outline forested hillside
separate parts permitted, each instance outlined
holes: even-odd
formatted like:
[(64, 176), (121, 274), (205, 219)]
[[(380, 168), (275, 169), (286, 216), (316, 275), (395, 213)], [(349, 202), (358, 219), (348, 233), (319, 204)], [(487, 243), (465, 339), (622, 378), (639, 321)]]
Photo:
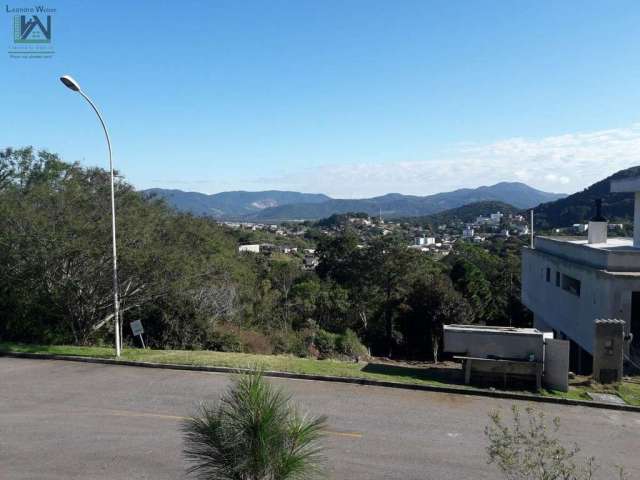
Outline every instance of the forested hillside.
[[(142, 320), (149, 345), (162, 348), (201, 348), (214, 350), (283, 353), (316, 357), (361, 355), (367, 353), (404, 358), (429, 358), (440, 341), (442, 323), (528, 324), (530, 319), (519, 301), (519, 241), (515, 240), (488, 242), (486, 248), (459, 243), (443, 262), (407, 248), (403, 240), (389, 236), (376, 238), (363, 247), (349, 230), (316, 239), (320, 265), (315, 272), (301, 269), (302, 258), (296, 255), (237, 253), (239, 235), (209, 219), (176, 212), (161, 201), (140, 194), (118, 176), (116, 195), (120, 291), (125, 343), (136, 345), (128, 326), (131, 320)], [(109, 172), (62, 161), (56, 154), (25, 149), (0, 151), (0, 340), (47, 343), (113, 344)]]
[(486, 216), (492, 213), (500, 212), (504, 214), (512, 214), (519, 213), (520, 209), (504, 202), (496, 201), (483, 201), (469, 204), (463, 206), (438, 213), (422, 217), (408, 218), (406, 220), (416, 224), (431, 225), (437, 225), (463, 223), (473, 223), (480, 216)]
[(585, 223), (593, 216), (595, 200), (599, 198), (603, 199), (603, 214), (611, 221), (621, 222), (626, 221), (632, 221), (634, 198), (632, 193), (610, 193), (610, 183), (612, 179), (631, 177), (640, 175), (640, 165), (619, 172), (598, 182), (579, 192), (562, 199), (539, 205), (535, 210), (535, 223), (539, 229), (558, 228), (570, 226), (575, 223)]

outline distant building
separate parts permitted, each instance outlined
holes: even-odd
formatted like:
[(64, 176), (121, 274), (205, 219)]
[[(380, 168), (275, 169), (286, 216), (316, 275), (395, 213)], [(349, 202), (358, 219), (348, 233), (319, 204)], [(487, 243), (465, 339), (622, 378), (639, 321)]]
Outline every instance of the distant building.
[(491, 213), (488, 217), (482, 216), (478, 216), (475, 223), (479, 225), (483, 225), (487, 224), (492, 225), (499, 225), (504, 215), (500, 211), (495, 213)]
[(303, 268), (307, 270), (312, 270), (316, 268), (319, 262), (317, 256), (308, 254), (304, 256), (303, 263)]
[(241, 252), (247, 252), (258, 253), (261, 251), (260, 246), (260, 244), (249, 244), (245, 245), (241, 245), (238, 247), (238, 251)]
[(468, 239), (470, 239), (474, 237), (474, 229), (471, 227), (466, 227), (463, 231), (463, 238)]
[(588, 230), (589, 224), (583, 224), (579, 223), (577, 224), (573, 224), (572, 227), (573, 231), (577, 234), (583, 234), (587, 232)]

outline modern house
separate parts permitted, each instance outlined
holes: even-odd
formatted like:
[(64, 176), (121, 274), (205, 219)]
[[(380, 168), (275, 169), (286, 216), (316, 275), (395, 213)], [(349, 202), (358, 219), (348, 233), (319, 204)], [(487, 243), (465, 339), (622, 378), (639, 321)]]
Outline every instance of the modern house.
[(607, 238), (608, 228), (606, 219), (601, 215), (599, 201), (596, 214), (589, 223), (587, 239), (572, 237), (535, 237), (533, 248), (524, 248), (522, 252), (522, 302), (534, 313), (534, 327), (543, 331), (553, 331), (556, 338), (570, 340), (570, 368), (577, 373), (590, 373), (594, 348), (595, 320), (600, 319), (617, 319), (625, 321), (625, 354), (627, 358), (637, 358), (640, 347), (640, 177), (613, 181), (611, 187), (613, 192), (635, 192), (634, 238)]

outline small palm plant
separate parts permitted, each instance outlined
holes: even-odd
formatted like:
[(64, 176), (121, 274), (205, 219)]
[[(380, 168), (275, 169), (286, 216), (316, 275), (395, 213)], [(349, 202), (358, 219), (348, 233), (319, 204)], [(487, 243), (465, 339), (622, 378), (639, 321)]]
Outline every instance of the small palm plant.
[(290, 397), (280, 389), (275, 388), (266, 381), (260, 370), (239, 376), (217, 404), (202, 404), (197, 415), (185, 421), (183, 428), (185, 436), (185, 456), (192, 465), (188, 471), (203, 480), (294, 480), (315, 478), (321, 473), (321, 437), (326, 424), (326, 417), (309, 417), (299, 412), (292, 403)]

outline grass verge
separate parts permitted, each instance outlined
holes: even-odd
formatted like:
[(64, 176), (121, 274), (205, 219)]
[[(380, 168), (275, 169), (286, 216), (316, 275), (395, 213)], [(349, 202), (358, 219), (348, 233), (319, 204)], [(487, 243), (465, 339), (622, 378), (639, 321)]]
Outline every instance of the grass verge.
[[(124, 348), (120, 357), (125, 360), (156, 363), (238, 368), (248, 368), (260, 366), (266, 370), (295, 373), (388, 381), (411, 384), (449, 385), (450, 382), (439, 380), (428, 369), (404, 367), (375, 363), (358, 363), (327, 359), (319, 360), (283, 355), (262, 355), (208, 351), (133, 349)], [(106, 347), (90, 347), (55, 345), (51, 346), (0, 342), (0, 352), (31, 353), (94, 357), (114, 359), (114, 349)]]
[[(121, 359), (126, 360), (155, 363), (237, 368), (248, 368), (259, 366), (267, 370), (294, 373), (386, 381), (407, 384), (464, 387), (461, 370), (442, 368), (436, 366), (422, 368), (375, 362), (362, 362), (358, 363), (327, 359), (319, 360), (283, 355), (262, 355), (208, 351), (133, 349), (123, 349)], [(57, 345), (40, 345), (0, 342), (0, 352), (31, 353), (63, 355), (114, 359), (114, 349), (109, 347), (92, 347)], [(569, 392), (562, 392), (543, 390), (540, 394), (544, 396), (581, 400), (590, 400), (586, 392), (602, 392), (618, 394), (628, 405), (640, 406), (640, 378), (614, 386), (590, 385), (571, 386)]]

